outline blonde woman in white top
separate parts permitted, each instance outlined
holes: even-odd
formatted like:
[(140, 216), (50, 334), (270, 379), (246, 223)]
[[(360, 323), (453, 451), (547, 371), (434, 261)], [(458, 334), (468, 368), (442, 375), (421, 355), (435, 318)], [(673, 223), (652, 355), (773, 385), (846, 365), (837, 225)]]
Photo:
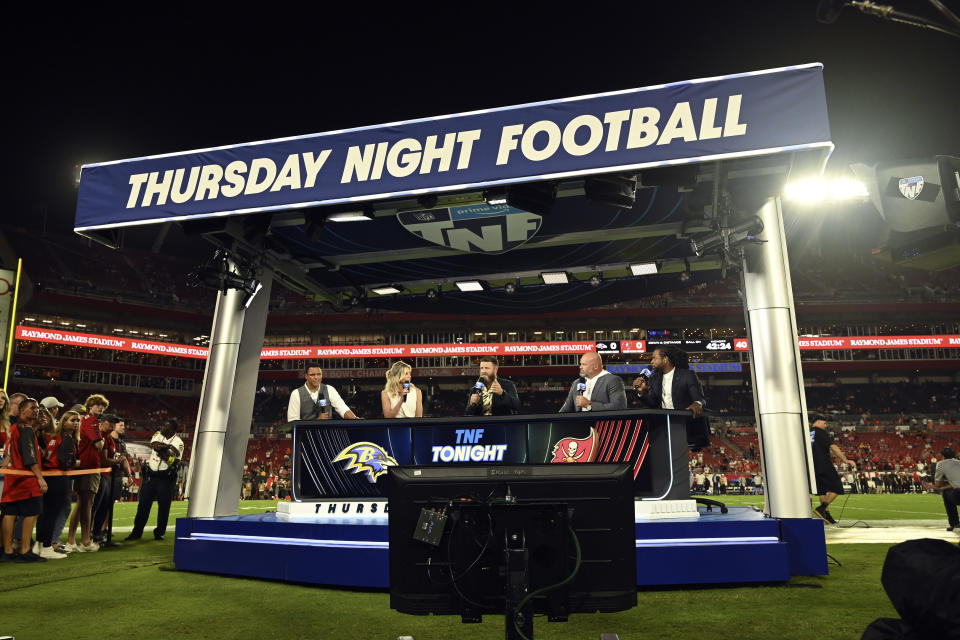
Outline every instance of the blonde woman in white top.
[(385, 418), (403, 418), (422, 417), (422, 391), (411, 383), (412, 366), (402, 361), (397, 361), (386, 372), (386, 382), (381, 394), (382, 410)]

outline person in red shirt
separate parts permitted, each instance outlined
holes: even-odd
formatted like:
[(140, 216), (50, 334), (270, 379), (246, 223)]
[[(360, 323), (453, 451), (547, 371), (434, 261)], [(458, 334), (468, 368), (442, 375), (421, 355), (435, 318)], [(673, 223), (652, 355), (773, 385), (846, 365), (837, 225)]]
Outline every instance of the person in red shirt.
[[(67, 548), (72, 551), (97, 551), (100, 547), (91, 540), (91, 527), (92, 509), (95, 497), (99, 488), (101, 477), (99, 473), (78, 475), (75, 486), (78, 496), (78, 500), (70, 519)], [(104, 441), (99, 427), (100, 417), (109, 405), (107, 398), (99, 394), (93, 394), (86, 399), (87, 414), (81, 419), (79, 441), (79, 453), (80, 469), (94, 469), (106, 466), (104, 455)], [(79, 523), (81, 532), (81, 545), (76, 545), (76, 530)]]
[[(38, 402), (32, 398), (27, 398), (21, 404), (18, 422), (10, 426), (7, 455), (10, 459), (10, 467), (17, 470), (29, 470), (34, 475), (12, 475), (6, 480), (0, 500), (3, 516), (0, 528), (2, 532), (3, 558), (9, 557), (14, 560), (24, 562), (46, 561), (30, 550), (30, 541), (37, 518), (42, 509), (42, 496), (47, 490), (47, 484), (42, 475), (40, 464), (41, 455), (33, 428), (37, 418)], [(19, 555), (14, 556), (13, 544), (13, 532), (15, 520), (18, 516), (23, 518), (23, 524)]]
[[(59, 542), (58, 522), (61, 527), (65, 518), (69, 516), (70, 504), (71, 478), (64, 476), (52, 476), (47, 479), (49, 488), (43, 499), (43, 512), (37, 521), (37, 540), (40, 545), (39, 555), (48, 559), (56, 559), (65, 557), (64, 553), (57, 553), (54, 549), (54, 542)], [(80, 422), (79, 413), (72, 411), (67, 411), (48, 437), (47, 446), (43, 453), (42, 469), (67, 471), (76, 468), (77, 463), (76, 458), (77, 452), (75, 438)]]

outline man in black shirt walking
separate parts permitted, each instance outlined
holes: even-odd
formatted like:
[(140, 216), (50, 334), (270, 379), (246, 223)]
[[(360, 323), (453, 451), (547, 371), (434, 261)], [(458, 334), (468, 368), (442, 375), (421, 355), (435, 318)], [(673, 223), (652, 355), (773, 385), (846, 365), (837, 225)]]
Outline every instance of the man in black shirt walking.
[(847, 458), (838, 445), (834, 443), (831, 434), (826, 430), (827, 422), (826, 416), (819, 414), (811, 415), (811, 425), (810, 434), (817, 492), (821, 504), (813, 510), (815, 514), (831, 524), (836, 524), (836, 520), (830, 515), (829, 506), (837, 496), (843, 494), (843, 486), (839, 475), (831, 460), (831, 454), (855, 469), (855, 465)]

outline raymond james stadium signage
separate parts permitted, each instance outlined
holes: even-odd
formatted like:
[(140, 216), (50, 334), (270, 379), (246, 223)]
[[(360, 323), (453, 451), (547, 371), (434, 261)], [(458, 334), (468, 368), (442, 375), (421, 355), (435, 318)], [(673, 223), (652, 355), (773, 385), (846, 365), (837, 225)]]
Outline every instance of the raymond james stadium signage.
[[(82, 168), (75, 225), (77, 231), (233, 214), (473, 188), (526, 181), (779, 152), (816, 147), (831, 147), (821, 64), (796, 66), (368, 127), (87, 165)], [(515, 226), (512, 237), (520, 243), (534, 231), (539, 221), (513, 216), (503, 222)]]

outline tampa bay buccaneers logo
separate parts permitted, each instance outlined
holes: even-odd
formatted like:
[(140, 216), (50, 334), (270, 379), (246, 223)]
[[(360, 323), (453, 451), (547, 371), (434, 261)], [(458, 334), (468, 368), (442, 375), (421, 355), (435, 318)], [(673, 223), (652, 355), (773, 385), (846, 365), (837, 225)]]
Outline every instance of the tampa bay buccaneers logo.
[(398, 465), (397, 461), (385, 452), (380, 446), (370, 442), (357, 442), (344, 449), (334, 458), (333, 462), (343, 461), (348, 463), (344, 469), (356, 473), (365, 472), (369, 483), (376, 483), (378, 478), (386, 472), (388, 467)]
[(594, 462), (597, 452), (597, 434), (591, 426), (590, 434), (585, 438), (576, 438), (568, 437), (560, 440), (553, 446), (551, 463), (579, 463)]

